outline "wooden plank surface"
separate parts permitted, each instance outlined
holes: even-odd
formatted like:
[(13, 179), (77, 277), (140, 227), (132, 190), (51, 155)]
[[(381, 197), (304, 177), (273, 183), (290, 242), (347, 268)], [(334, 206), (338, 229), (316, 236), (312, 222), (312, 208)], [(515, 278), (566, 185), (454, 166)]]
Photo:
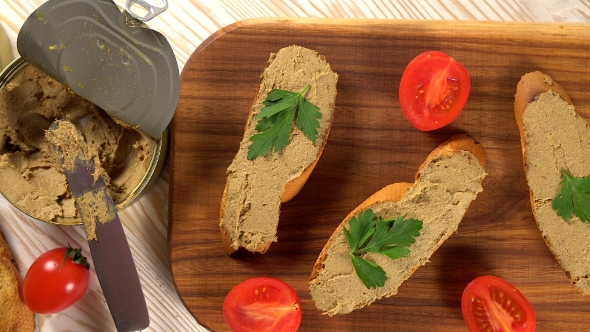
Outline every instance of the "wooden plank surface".
[[(221, 311), (222, 300), (234, 285), (248, 278), (263, 275), (282, 279), (294, 288), (302, 300), (303, 316), (301, 331), (339, 330), (344, 331), (466, 331), (460, 311), (460, 296), (465, 285), (476, 276), (491, 274), (507, 279), (521, 290), (531, 302), (537, 315), (538, 331), (582, 331), (590, 325), (590, 317), (587, 313), (590, 299), (579, 294), (570, 283), (543, 241), (532, 216), (523, 169), (518, 131), (513, 114), (513, 95), (520, 76), (532, 70), (543, 70), (563, 85), (582, 114), (590, 117), (590, 92), (587, 88), (590, 77), (590, 26), (579, 24), (556, 24), (447, 21), (290, 19), (286, 20), (263, 19), (245, 21), (226, 27), (202, 43), (185, 64), (181, 77), (181, 100), (171, 126), (169, 221), (168, 243), (172, 273), (180, 297), (201, 324), (216, 331), (227, 330)], [(452, 135), (464, 132), (476, 139), (486, 148), (488, 177), (483, 181), (484, 190), (472, 204), (458, 230), (432, 257), (430, 263), (420, 269), (400, 287), (399, 294), (347, 315), (329, 318), (317, 312), (309, 294), (308, 282), (313, 264), (327, 239), (346, 214), (371, 194), (389, 183), (412, 180), (417, 168), (431, 150)], [(300, 194), (282, 206), (277, 242), (264, 254), (227, 256), (221, 246), (218, 228), (219, 204), (225, 181), (225, 172), (238, 148), (249, 108), (258, 88), (259, 77), (271, 52), (292, 44), (299, 44), (322, 53), (339, 76), (335, 119), (326, 148), (314, 172)], [(420, 132), (410, 125), (401, 112), (397, 98), (400, 77), (407, 63), (416, 55), (427, 50), (441, 50), (461, 62), (471, 72), (472, 92), (463, 113), (449, 126), (433, 132)]]

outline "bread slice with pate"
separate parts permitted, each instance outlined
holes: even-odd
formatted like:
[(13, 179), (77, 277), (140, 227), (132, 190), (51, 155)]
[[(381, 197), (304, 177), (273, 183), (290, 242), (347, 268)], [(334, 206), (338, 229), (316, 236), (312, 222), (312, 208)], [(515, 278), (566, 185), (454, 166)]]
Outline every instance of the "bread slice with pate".
[(560, 189), (563, 182), (562, 169), (568, 171), (574, 178), (590, 177), (590, 129), (587, 121), (577, 113), (570, 98), (564, 89), (547, 74), (537, 71), (523, 75), (516, 88), (514, 109), (516, 121), (519, 127), (525, 174), (530, 191), (530, 200), (534, 218), (545, 242), (565, 271), (566, 275), (579, 291), (585, 295), (590, 295), (590, 252), (588, 248), (590, 241), (590, 223), (581, 221), (575, 214), (566, 221), (552, 208), (553, 201)]
[[(318, 161), (326, 143), (333, 119), (338, 75), (333, 72), (323, 56), (312, 50), (294, 45), (279, 50), (276, 54), (272, 54), (262, 75), (259, 89), (251, 108), (239, 150), (227, 170), (227, 179), (222, 199), (220, 215), (220, 230), (222, 242), (226, 251), (230, 254), (241, 248), (253, 252), (264, 253), (277, 238), (276, 234), (279, 220), (281, 203), (287, 202), (300, 192)], [(321, 114), (315, 143), (310, 140), (296, 124), (291, 125), (288, 142), (284, 148), (278, 152), (272, 149), (268, 154), (249, 159), (249, 149), (252, 143), (251, 137), (260, 132), (256, 129), (259, 114), (265, 105), (263, 104), (273, 89), (295, 92), (302, 91), (309, 86), (303, 97), (312, 104), (318, 107)]]
[[(486, 175), (484, 148), (466, 135), (457, 135), (442, 144), (429, 154), (425, 161), (419, 168), (414, 183), (396, 183), (385, 187), (368, 198), (350, 213), (335, 230), (320, 254), (313, 268), (309, 284), (312, 299), (318, 309), (328, 315), (346, 314), (356, 309), (366, 306), (379, 299), (395, 295), (402, 282), (409, 278), (418, 267), (427, 263), (429, 258), (442, 243), (456, 231), (468, 207), (482, 189), (482, 181)], [(414, 243), (408, 246), (409, 252), (405, 257), (392, 259), (380, 253), (370, 252), (361, 255), (364, 259), (380, 266), (387, 275), (383, 287), (368, 288), (356, 273), (350, 255), (351, 249), (342, 228), (350, 229), (350, 219), (371, 208), (375, 215), (385, 220), (400, 217), (422, 220), (422, 228)]]

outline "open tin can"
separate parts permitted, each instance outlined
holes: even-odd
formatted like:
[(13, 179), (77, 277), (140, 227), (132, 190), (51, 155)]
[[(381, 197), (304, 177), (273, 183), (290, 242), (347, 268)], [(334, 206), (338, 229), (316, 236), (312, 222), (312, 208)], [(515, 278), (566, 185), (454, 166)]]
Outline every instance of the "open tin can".
[[(168, 125), (175, 111), (179, 95), (179, 72), (174, 52), (164, 36), (142, 24), (167, 8), (167, 0), (162, 7), (153, 7), (145, 0), (127, 0), (127, 10), (123, 10), (111, 0), (48, 0), (33, 12), (21, 27), (17, 41), (19, 57), (8, 65), (0, 74), (0, 193), (17, 208), (29, 216), (45, 222), (63, 225), (76, 225), (82, 223), (73, 195), (59, 165), (56, 153), (45, 137), (45, 132), (54, 120), (64, 120), (72, 122), (82, 134), (99, 173), (104, 179), (118, 211), (133, 203), (154, 184), (164, 164), (168, 145)], [(148, 14), (143, 17), (129, 12), (134, 5), (144, 8)]]
[[(64, 192), (60, 187), (66, 186), (66, 181), (57, 163), (52, 165), (51, 158), (58, 158), (44, 147), (44, 131), (56, 118), (65, 118), (83, 127), (82, 131), (94, 137), (85, 137), (89, 144), (94, 144), (102, 163), (111, 161), (110, 165), (102, 168), (105, 176), (114, 184), (109, 187), (118, 211), (138, 200), (156, 182), (164, 164), (168, 145), (168, 129), (154, 139), (131, 128), (123, 126), (112, 119), (108, 114), (47, 75), (22, 58), (17, 58), (0, 73), (0, 109), (0, 116), (4, 117), (0, 123), (0, 150), (0, 192), (5, 198), (26, 215), (45, 222), (63, 225), (76, 225), (81, 223), (74, 204), (74, 199), (68, 187)], [(116, 147), (100, 147), (109, 144), (121, 144)], [(86, 116), (84, 108), (88, 108)]]

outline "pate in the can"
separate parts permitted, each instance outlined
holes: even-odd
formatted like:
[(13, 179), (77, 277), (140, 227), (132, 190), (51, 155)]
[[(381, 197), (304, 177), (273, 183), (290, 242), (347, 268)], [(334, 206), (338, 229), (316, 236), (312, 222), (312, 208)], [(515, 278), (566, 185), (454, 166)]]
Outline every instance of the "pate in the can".
[(99, 108), (24, 60), (18, 58), (0, 74), (0, 193), (21, 211), (36, 219), (51, 223), (69, 225), (81, 223), (74, 199), (59, 165), (57, 155), (45, 138), (44, 132), (55, 119), (68, 120), (77, 126), (94, 157), (99, 172), (107, 182), (109, 192), (120, 211), (140, 196), (153, 182), (161, 168), (164, 159), (167, 131), (157, 140), (127, 126), (123, 126)]

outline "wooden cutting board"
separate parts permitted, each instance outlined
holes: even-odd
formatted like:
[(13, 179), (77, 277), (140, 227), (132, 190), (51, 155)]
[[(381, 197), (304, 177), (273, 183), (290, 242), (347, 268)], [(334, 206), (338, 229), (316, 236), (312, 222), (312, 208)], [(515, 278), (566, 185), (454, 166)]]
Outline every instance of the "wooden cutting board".
[[(180, 102), (171, 126), (171, 170), (168, 241), (172, 273), (180, 297), (201, 324), (216, 331), (227, 331), (222, 314), (222, 302), (229, 289), (250, 277), (267, 276), (278, 278), (290, 284), (302, 300), (303, 318), (300, 331), (466, 331), (461, 314), (460, 299), (464, 286), (475, 277), (490, 274), (499, 276), (516, 285), (532, 304), (537, 315), (538, 331), (585, 331), (590, 329), (590, 297), (581, 296), (570, 283), (543, 241), (533, 218), (523, 168), (518, 130), (513, 116), (513, 95), (521, 75), (534, 70), (543, 70), (564, 86), (581, 113), (590, 118), (590, 25), (448, 21), (295, 19), (258, 19), (240, 22), (222, 29), (203, 43), (187, 62), (182, 73)], [(313, 264), (328, 238), (347, 213), (373, 193), (387, 184), (404, 181), (411, 182), (418, 167), (433, 148), (456, 133), (466, 133), (481, 143), (486, 150), (488, 175), (483, 184), (484, 190), (471, 205), (459, 229), (431, 258), (431, 262), (420, 269), (400, 287), (399, 294), (343, 316), (329, 318), (317, 311), (310, 297), (308, 283)], [(305, 46), (323, 54), (339, 76), (335, 118), (327, 145), (316, 168), (303, 190), (292, 200), (282, 205), (277, 242), (264, 254), (227, 256), (222, 249), (218, 229), (219, 205), (225, 182), (225, 172), (238, 149), (250, 105), (257, 92), (260, 76), (271, 53), (291, 44)], [(443, 51), (461, 62), (471, 74), (472, 86), (470, 98), (463, 112), (451, 125), (433, 132), (420, 132), (411, 126), (401, 112), (397, 93), (401, 76), (407, 63), (418, 54), (429, 50)]]

